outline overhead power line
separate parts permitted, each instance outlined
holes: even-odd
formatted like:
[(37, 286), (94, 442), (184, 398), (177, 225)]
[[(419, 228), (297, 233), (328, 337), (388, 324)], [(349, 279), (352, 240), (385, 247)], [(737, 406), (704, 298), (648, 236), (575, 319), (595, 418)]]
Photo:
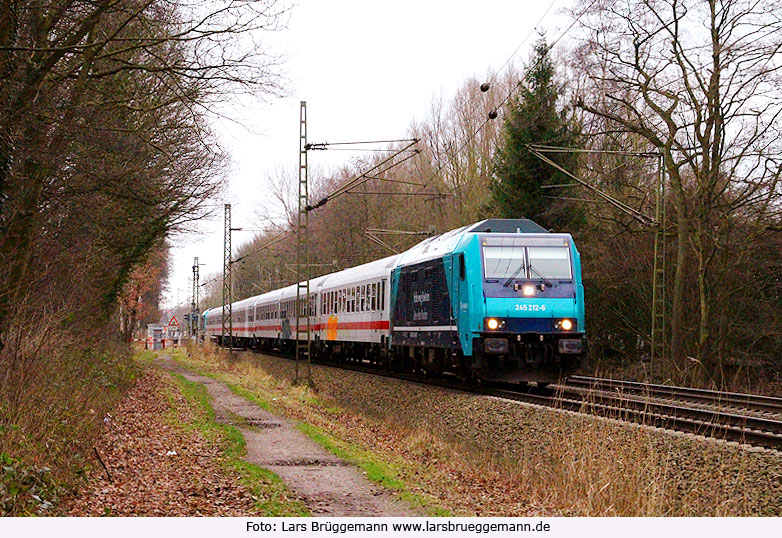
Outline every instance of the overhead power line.
[(324, 197), (314, 204), (310, 204), (306, 206), (306, 211), (308, 212), (323, 206), (330, 201), (371, 179), (373, 175), (384, 173), (410, 159), (420, 151), (416, 149), (414, 152), (397, 162), (392, 162), (395, 158), (411, 148), (418, 143), (419, 139), (409, 139), (409, 143), (391, 155), (369, 169), (351, 179), (331, 193)]
[(232, 261), (232, 263), (237, 263), (252, 255), (257, 253), (274, 245), (280, 242), (294, 233), (293, 231), (289, 231), (269, 240), (261, 245), (261, 246), (250, 252), (245, 254), (238, 258)]
[[(540, 63), (542, 59), (538, 59), (536, 63), (527, 70), (525, 75), (516, 83), (498, 105), (492, 109), (484, 120), (459, 146), (456, 151), (446, 150), (446, 153), (452, 158), (459, 153), (482, 131), (486, 124), (498, 117), (497, 111), (508, 101), (521, 85), (525, 83), (530, 74)], [(596, 4), (597, 0), (593, 0), (579, 14), (567, 28), (561, 32), (559, 36), (552, 42), (549, 48), (553, 49), (562, 38), (570, 31), (586, 12)], [(426, 188), (442, 170), (445, 164), (440, 164), (437, 168), (424, 183), (422, 190)], [(488, 82), (481, 85), (481, 91), (488, 91)]]
[(306, 144), (305, 149), (308, 150), (326, 150), (329, 146), (344, 145), (356, 145), (371, 144), (394, 143), (413, 142), (417, 142), (417, 139), (413, 138), (406, 138), (404, 139), (383, 140), (367, 141), (341, 142), (332, 142), (310, 143)]

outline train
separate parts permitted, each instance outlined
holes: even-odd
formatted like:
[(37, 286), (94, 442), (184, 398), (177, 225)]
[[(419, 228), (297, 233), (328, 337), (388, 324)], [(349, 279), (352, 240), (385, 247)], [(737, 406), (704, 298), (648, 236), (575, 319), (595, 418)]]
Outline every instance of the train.
[[(454, 375), (467, 380), (544, 385), (555, 382), (578, 368), (587, 351), (580, 255), (570, 233), (552, 233), (530, 219), (488, 219), (426, 239), (402, 253), (311, 279), (309, 297), (300, 297), (297, 305), (297, 284), (231, 303), (232, 344), (250, 349), (293, 353), (297, 339), (307, 339), (305, 328), (309, 319), (312, 358), (366, 363), (391, 370), (412, 372), (424, 376)], [(203, 335), (223, 346), (223, 306), (203, 311), (200, 323)]]

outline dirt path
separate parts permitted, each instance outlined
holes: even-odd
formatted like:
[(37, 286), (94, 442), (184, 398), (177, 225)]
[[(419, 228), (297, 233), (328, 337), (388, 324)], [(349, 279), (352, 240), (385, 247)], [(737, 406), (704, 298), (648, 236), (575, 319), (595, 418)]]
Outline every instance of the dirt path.
[(226, 385), (210, 378), (198, 375), (181, 366), (168, 356), (158, 359), (158, 364), (164, 369), (182, 375), (187, 380), (204, 384), (211, 398), (218, 422), (233, 424), (236, 415), (242, 417), (253, 429), (234, 424), (241, 430), (246, 442), (247, 461), (268, 469), (277, 474), (293, 492), (300, 496), (314, 515), (323, 516), (411, 516), (422, 515), (382, 488), (369, 482), (358, 469), (330, 453), (296, 429), (294, 423), (267, 411), (233, 393)]

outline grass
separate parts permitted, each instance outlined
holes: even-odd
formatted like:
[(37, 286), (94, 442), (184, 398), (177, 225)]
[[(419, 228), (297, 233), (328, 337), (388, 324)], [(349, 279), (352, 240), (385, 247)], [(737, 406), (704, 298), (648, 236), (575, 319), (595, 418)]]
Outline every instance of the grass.
[[(175, 350), (168, 355), (199, 374), (224, 382), (234, 393), (273, 413), (283, 414), (297, 421), (297, 428), (328, 451), (361, 469), (369, 480), (395, 493), (398, 497), (414, 506), (419, 507), (431, 516), (452, 516), (452, 511), (440, 503), (436, 497), (422, 492), (417, 481), (411, 479), (409, 462), (395, 456), (371, 450), (357, 443), (347, 440), (337, 432), (328, 431), (323, 427), (331, 421), (331, 417), (346, 413), (342, 408), (324, 401), (308, 387), (282, 382), (242, 361), (231, 362), (227, 372), (216, 367), (209, 361), (221, 360), (220, 355), (212, 350), (206, 352), (207, 357), (192, 351)], [(426, 474), (426, 468), (417, 469), (418, 474)], [(228, 366), (229, 362), (223, 362), (223, 366)]]
[(402, 396), (385, 388), (368, 400), (365, 395), (355, 397), (351, 387), (321, 376), (321, 393), (288, 382), (290, 363), (251, 355), (230, 360), (211, 348), (174, 354), (185, 365), (226, 383), (234, 392), (274, 412), (301, 422), (300, 430), (338, 456), (360, 467), (370, 479), (435, 515), (478, 515), (677, 516), (701, 515), (728, 516), (782, 513), (782, 505), (767, 485), (773, 474), (763, 470), (780, 463), (772, 454), (758, 455), (731, 447), (660, 434), (652, 430), (605, 420), (452, 394), (440, 397), (441, 401), (420, 400), (420, 391), (408, 387)]
[(202, 384), (189, 381), (177, 374), (171, 374), (176, 380), (177, 388), (185, 398), (194, 405), (197, 411), (193, 422), (183, 422), (180, 417), (174, 418), (175, 422), (189, 428), (195, 428), (208, 440), (222, 443), (224, 447), (225, 466), (239, 477), (239, 481), (248, 488), (256, 500), (256, 507), (261, 515), (266, 517), (293, 516), (307, 516), (311, 515), (305, 505), (293, 497), (279, 477), (271, 471), (248, 462), (243, 459), (246, 454), (245, 440), (240, 430), (235, 426), (218, 423), (206, 389)]

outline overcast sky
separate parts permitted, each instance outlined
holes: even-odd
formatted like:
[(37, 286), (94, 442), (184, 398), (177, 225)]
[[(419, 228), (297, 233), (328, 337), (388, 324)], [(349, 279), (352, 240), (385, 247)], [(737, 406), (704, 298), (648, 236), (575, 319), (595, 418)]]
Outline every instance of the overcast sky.
[[(500, 68), (524, 41), (513, 61), (518, 64), (527, 60), (537, 35), (526, 38), (549, 9), (538, 30), (545, 30), (550, 41), (566, 26), (561, 10), (572, 3), (566, 0), (545, 0), (485, 0), (479, 1), (429, 0), (381, 2), (364, 0), (300, 0), (292, 10), (286, 30), (264, 37), (266, 44), (287, 58), (282, 68), (288, 82), (285, 99), (243, 99), (244, 105), (226, 111), (234, 120), (215, 120), (215, 127), (232, 160), (229, 187), (215, 204), (231, 203), (233, 227), (262, 227), (255, 215), (270, 199), (264, 183), (267, 174), (281, 166), (295, 171), (298, 161), (299, 101), (307, 101), (309, 141), (346, 141), (403, 138), (412, 121), (425, 119), (434, 96), (450, 97), (470, 77), (482, 78)], [(202, 279), (222, 270), (223, 225), (221, 208), (211, 221), (200, 223), (198, 232), (174, 237), (168, 291), (164, 297), (164, 307), (188, 301), (194, 256), (200, 257)], [(310, 152), (310, 165), (325, 168), (349, 161), (350, 152)], [(234, 232), (234, 247), (251, 239), (252, 233)]]

